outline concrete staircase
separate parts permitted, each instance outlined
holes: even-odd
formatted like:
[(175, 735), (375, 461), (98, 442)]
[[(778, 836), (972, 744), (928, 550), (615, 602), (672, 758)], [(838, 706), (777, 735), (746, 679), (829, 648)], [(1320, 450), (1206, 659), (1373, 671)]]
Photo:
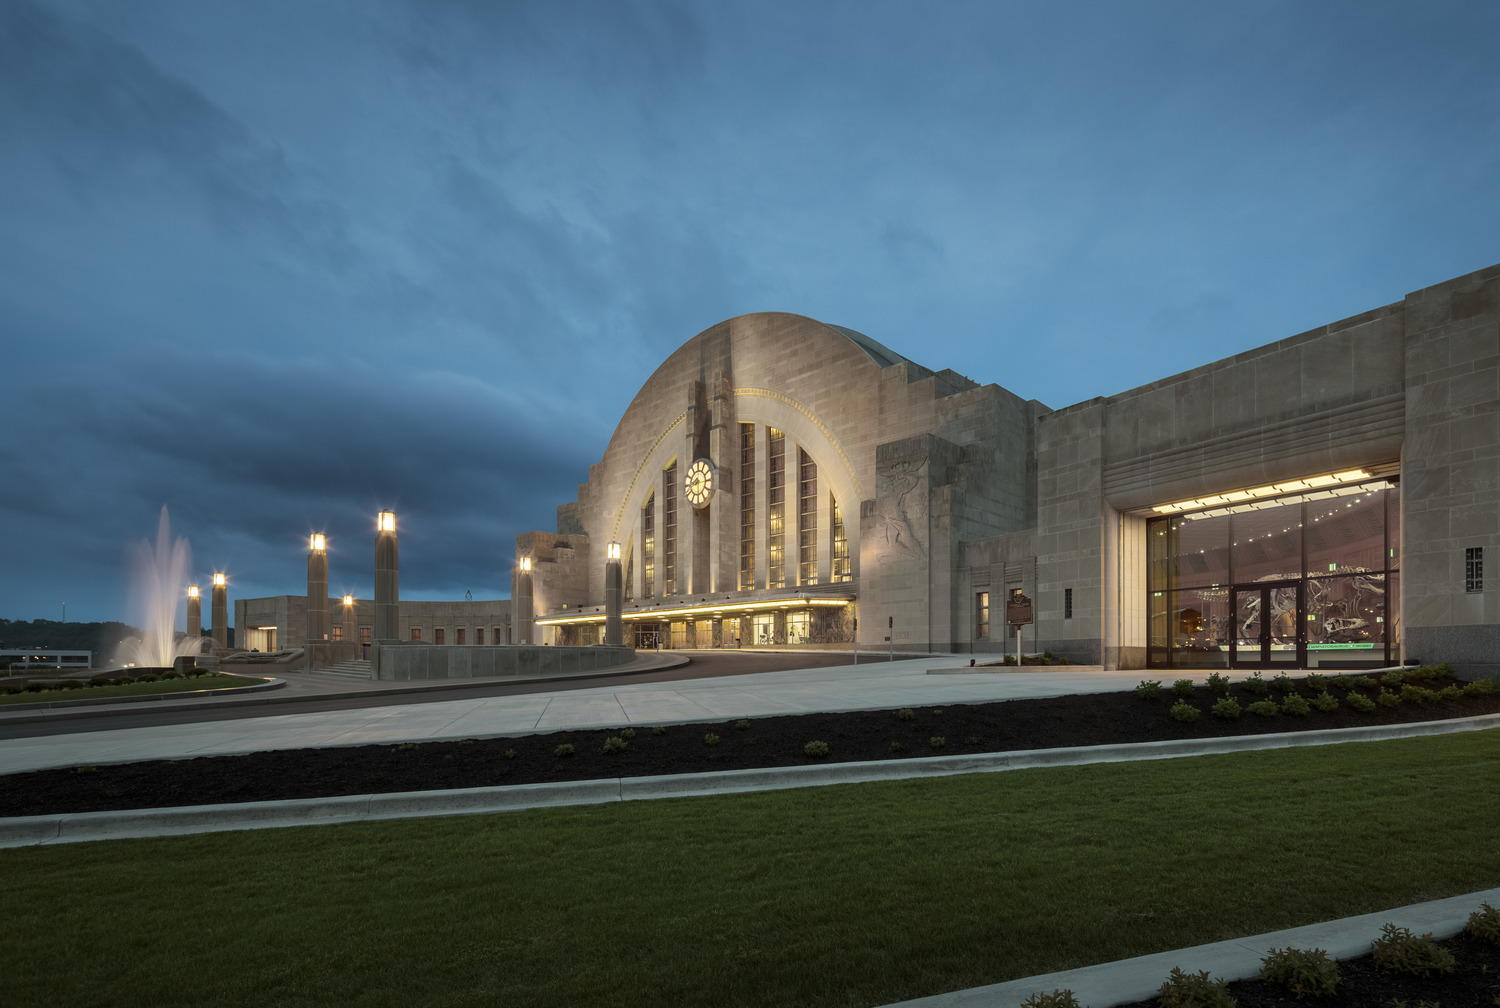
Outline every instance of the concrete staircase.
[(318, 674), (334, 675), (352, 679), (372, 680), (371, 664), (369, 660), (356, 659), (337, 663), (326, 668), (317, 670)]

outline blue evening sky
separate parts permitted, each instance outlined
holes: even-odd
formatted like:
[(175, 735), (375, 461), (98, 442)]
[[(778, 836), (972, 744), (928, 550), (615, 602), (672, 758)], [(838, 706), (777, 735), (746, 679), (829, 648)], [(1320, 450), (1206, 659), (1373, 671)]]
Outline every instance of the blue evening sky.
[(1011, 2), (499, 0), (6, 0), (0, 17), (0, 617), (125, 619), (126, 552), (168, 505), (175, 531), (190, 540), (199, 577), (227, 569), (233, 598), (304, 591), (306, 533), (329, 534), (332, 590), (370, 596), (374, 511), (391, 506), (400, 516), (403, 598), (505, 597), (516, 532), (553, 526), (555, 504), (573, 498), (633, 394), (671, 350), (715, 322), (746, 312), (781, 309), (858, 329), (919, 362), (999, 384), (1055, 408), (1120, 391), (1357, 313), (1500, 259), (1500, 5), (1493, 2), (1086, 0)]

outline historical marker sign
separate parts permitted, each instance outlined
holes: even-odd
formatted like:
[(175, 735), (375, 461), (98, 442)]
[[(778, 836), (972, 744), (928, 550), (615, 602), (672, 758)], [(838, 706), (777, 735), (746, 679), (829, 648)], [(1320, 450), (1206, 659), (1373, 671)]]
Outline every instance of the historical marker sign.
[(1033, 603), (1031, 598), (1018, 594), (1008, 598), (1006, 604), (1006, 615), (1007, 623), (1012, 626), (1030, 625), (1033, 621)]

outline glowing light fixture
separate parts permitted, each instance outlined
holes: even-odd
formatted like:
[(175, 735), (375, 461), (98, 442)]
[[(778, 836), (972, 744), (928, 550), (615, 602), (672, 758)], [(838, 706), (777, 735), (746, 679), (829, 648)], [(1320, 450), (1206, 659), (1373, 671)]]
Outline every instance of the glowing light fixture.
[(377, 524), (377, 530), (383, 532), (395, 532), (395, 516), (393, 511), (383, 510), (378, 513)]
[(191, 598), (196, 599), (200, 597), (200, 590), (198, 585), (190, 585), (188, 588), (188, 597)]
[(325, 550), (325, 534), (311, 534), (310, 539), (310, 550), (315, 551), (321, 551)]
[(221, 587), (226, 585), (226, 575), (221, 572), (215, 572), (213, 576), (213, 584), (217, 587)]
[(519, 558), (518, 563), (519, 570), (523, 573), (530, 573), (532, 569), (532, 561), (529, 556), (526, 556)]
[(1310, 477), (1249, 489), (1240, 490), (1152, 507), (1157, 514), (1177, 513), (1281, 495), (1357, 481), (1371, 478), (1371, 474), (1363, 469), (1355, 469), (1336, 473)]
[(610, 541), (607, 547), (607, 558), (613, 561), (617, 561), (621, 559), (621, 544), (617, 541)]
[(345, 594), (343, 597), (343, 605), (347, 607), (354, 605), (354, 597), (350, 594)]

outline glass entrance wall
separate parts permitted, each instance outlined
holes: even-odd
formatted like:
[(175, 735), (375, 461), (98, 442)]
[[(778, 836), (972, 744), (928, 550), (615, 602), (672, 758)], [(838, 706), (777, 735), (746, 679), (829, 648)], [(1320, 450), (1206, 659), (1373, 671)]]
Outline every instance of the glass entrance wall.
[(1395, 660), (1400, 639), (1394, 588), (1399, 564), (1399, 488), (1389, 480), (1373, 481), (1151, 519), (1148, 523), (1148, 666), (1155, 667), (1210, 668), (1296, 664), (1308, 667), (1375, 667)]

